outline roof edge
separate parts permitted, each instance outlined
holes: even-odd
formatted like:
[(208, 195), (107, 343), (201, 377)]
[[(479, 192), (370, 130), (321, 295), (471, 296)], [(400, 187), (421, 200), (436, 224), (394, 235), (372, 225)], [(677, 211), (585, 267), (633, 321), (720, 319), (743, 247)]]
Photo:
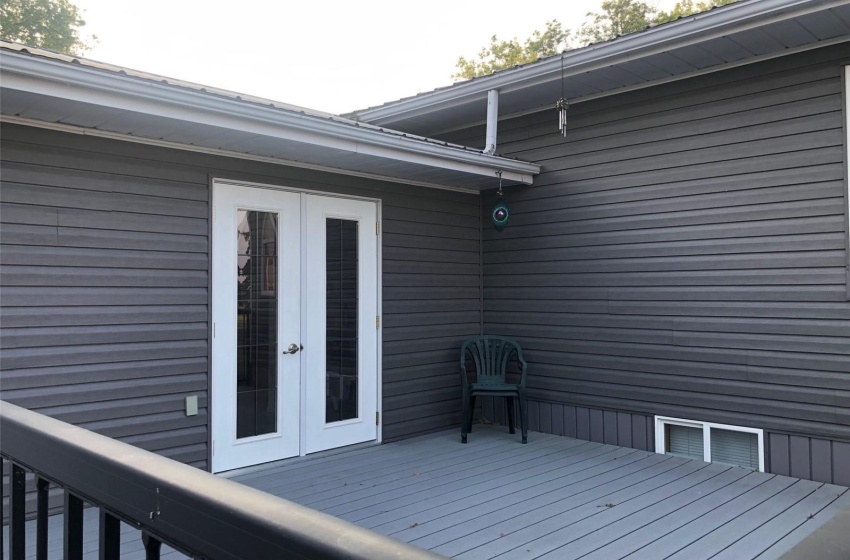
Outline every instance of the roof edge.
[(465, 172), (476, 175), (494, 176), (501, 170), (505, 179), (531, 185), (533, 176), (540, 172), (540, 165), (484, 154), (477, 150), (348, 120), (340, 117), (326, 117), (258, 103), (158, 81), (154, 79), (132, 76), (119, 70), (107, 70), (37, 54), (4, 49), (0, 53), (0, 70), (3, 76), (2, 87), (52, 97), (204, 124), (212, 124), (261, 135), (283, 138), (396, 160)]
[(484, 98), (489, 90), (511, 91), (560, 78), (563, 70), (565, 78), (629, 60), (643, 57), (771, 23), (846, 4), (846, 0), (751, 0), (688, 16), (644, 31), (621, 36), (612, 40), (572, 50), (521, 66), (465, 81), (432, 91), (378, 106), (350, 112), (342, 115), (361, 122), (379, 125), (447, 108), (479, 98)]

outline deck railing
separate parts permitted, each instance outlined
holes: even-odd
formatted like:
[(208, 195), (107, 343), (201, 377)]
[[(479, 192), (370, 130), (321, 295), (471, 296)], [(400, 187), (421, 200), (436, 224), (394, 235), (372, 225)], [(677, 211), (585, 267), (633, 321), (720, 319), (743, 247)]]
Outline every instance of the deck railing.
[(305, 507), (58, 420), (0, 401), (0, 455), (11, 462), (8, 546), (12, 560), (25, 559), (26, 471), (36, 474), (36, 559), (47, 559), (48, 487), (57, 486), (64, 490), (64, 560), (80, 560), (83, 555), (83, 503), (88, 503), (100, 509), (99, 558), (109, 560), (120, 557), (120, 520), (141, 530), (147, 559), (157, 559), (162, 542), (194, 558), (238, 560), (289, 559), (435, 559), (439, 556)]

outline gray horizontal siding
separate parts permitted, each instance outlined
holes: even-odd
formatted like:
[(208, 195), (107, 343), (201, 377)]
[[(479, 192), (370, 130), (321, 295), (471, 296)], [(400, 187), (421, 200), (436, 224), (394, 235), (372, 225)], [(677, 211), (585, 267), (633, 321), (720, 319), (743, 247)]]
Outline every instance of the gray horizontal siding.
[[(218, 177), (382, 199), (383, 231), (384, 440), (392, 440), (457, 424), (459, 376), (446, 376), (456, 362), (460, 341), (480, 332), (480, 217), (476, 196), (222, 158), (3, 124), (2, 135), (2, 191), (0, 195), (0, 296), (0, 372), (4, 399), (203, 468), (207, 466), (208, 411), (209, 181)], [(186, 395), (200, 395), (198, 416), (185, 417), (183, 399)]]
[[(845, 131), (843, 127), (842, 69), (847, 60), (844, 45), (571, 106), (567, 138), (559, 136), (549, 111), (500, 122), (499, 153), (543, 164), (534, 186), (505, 189), (512, 212), (510, 227), (498, 234), (484, 221), (485, 332), (515, 337), (522, 343), (529, 366), (529, 393), (533, 400), (565, 406), (659, 414), (763, 428), (769, 433), (772, 472), (847, 484), (842, 478), (813, 472), (824, 465), (850, 473), (850, 350), (850, 304), (848, 300)], [(480, 144), (484, 131), (479, 126), (447, 135), (447, 140)], [(492, 193), (483, 200), (485, 209), (494, 202)]]
[[(117, 176), (103, 171), (110, 161), (78, 138), (4, 126), (0, 220), (2, 305), (0, 309), (0, 339), (3, 398), (203, 468), (207, 460), (207, 388), (208, 188), (205, 183), (134, 175), (130, 169)], [(185, 417), (182, 398), (199, 394), (202, 405), (197, 416)], [(50, 136), (54, 145), (43, 148), (37, 144)]]

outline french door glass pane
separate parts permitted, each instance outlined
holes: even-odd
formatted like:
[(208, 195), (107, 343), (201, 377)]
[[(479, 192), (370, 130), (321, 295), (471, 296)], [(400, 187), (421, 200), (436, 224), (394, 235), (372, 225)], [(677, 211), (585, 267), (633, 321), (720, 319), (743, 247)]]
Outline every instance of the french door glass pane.
[(326, 423), (358, 417), (358, 221), (327, 218), (326, 225)]
[(278, 316), (277, 259), (279, 214), (274, 213), (239, 209), (237, 213), (237, 362), (236, 374), (237, 394), (237, 438), (245, 438), (277, 431), (278, 346), (277, 335)]

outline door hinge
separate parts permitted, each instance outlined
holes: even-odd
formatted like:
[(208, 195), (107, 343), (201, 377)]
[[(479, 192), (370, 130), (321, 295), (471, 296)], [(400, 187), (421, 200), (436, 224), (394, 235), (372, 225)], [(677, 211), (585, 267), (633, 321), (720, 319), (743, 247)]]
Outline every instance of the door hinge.
[(380, 412), (377, 412), (376, 410), (376, 426), (379, 426), (380, 424)]
[(378, 222), (376, 222), (376, 235), (380, 235), (380, 223)]
[(380, 329), (380, 322), (381, 324), (380, 316), (376, 316), (376, 329)]

